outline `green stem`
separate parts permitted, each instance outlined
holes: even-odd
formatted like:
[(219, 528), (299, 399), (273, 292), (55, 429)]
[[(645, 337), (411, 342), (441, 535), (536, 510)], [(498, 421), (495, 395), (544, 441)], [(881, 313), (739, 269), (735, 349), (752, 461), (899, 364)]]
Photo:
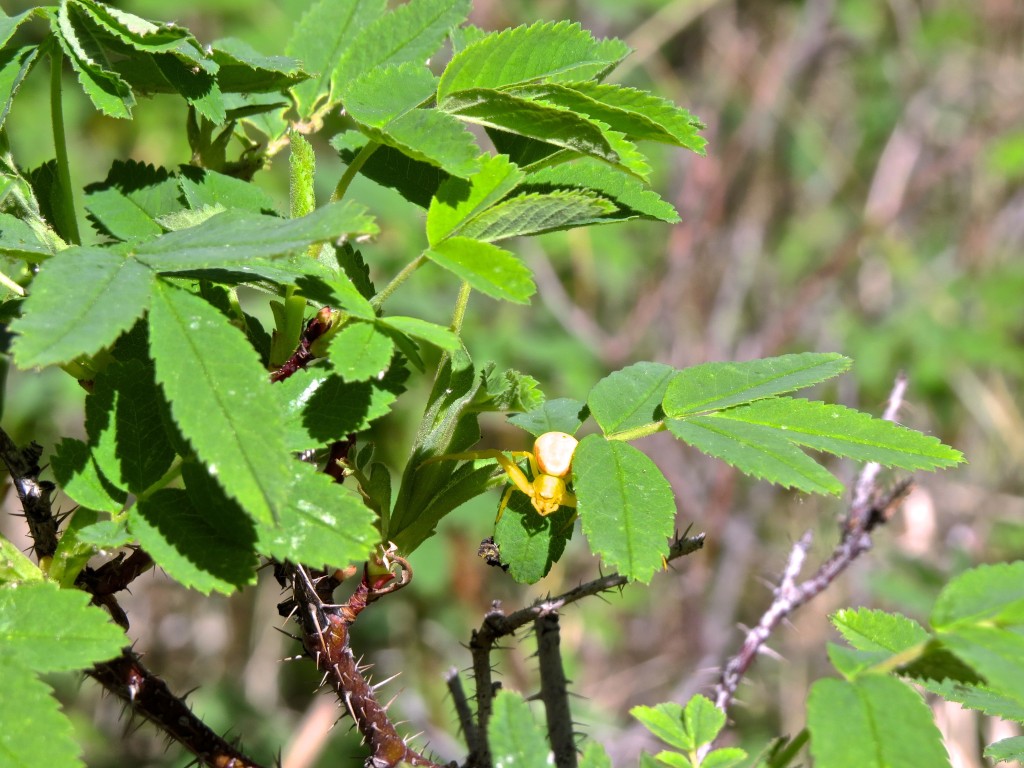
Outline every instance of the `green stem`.
[(379, 309), (382, 305), (408, 277), (427, 261), (426, 255), (421, 254), (400, 271), (389, 283), (385, 288), (380, 291), (371, 299), (371, 303), (374, 309)]
[(6, 274), (0, 271), (0, 285), (1, 285), (17, 295), (24, 297), (25, 295), (25, 289)]
[(61, 209), (60, 217), (66, 231), (60, 233), (73, 244), (80, 244), (81, 240), (75, 210), (73, 190), (71, 183), (69, 159), (64, 131), (64, 122), (62, 100), (62, 69), (63, 53), (56, 45), (51, 53), (51, 82), (50, 95), (51, 117), (56, 164), (59, 183), (63, 193), (59, 198)]
[(667, 429), (663, 421), (658, 421), (619, 432), (607, 434), (604, 437), (609, 440), (626, 441), (630, 441), (651, 435)]
[(352, 161), (339, 181), (332, 196), (331, 201), (341, 200), (345, 195), (349, 186), (357, 173), (358, 173), (364, 164), (380, 145), (380, 143), (371, 140), (361, 149), (359, 153)]
[[(183, 463), (181, 457), (175, 459), (170, 468), (164, 474), (164, 475), (138, 495), (138, 500), (143, 500), (167, 486), (181, 475)], [(115, 520), (126, 513), (122, 512), (117, 516), (113, 516)]]
[(456, 334), (460, 333), (472, 288), (468, 282), (463, 282), (460, 288), (456, 303), (450, 328)]
[(915, 661), (922, 657), (927, 650), (928, 640), (914, 645), (872, 666), (867, 672), (873, 673), (877, 672), (884, 673), (890, 673)]

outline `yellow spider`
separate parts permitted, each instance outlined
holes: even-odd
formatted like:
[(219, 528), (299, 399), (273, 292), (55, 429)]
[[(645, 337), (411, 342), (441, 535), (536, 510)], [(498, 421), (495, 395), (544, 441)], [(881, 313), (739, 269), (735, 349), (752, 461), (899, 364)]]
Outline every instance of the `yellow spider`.
[[(562, 506), (575, 508), (577, 504), (576, 496), (567, 490), (567, 479), (571, 472), (573, 454), (579, 442), (572, 436), (563, 432), (547, 432), (537, 437), (532, 451), (503, 451), (492, 449), (444, 455), (430, 459), (426, 463), (447, 460), (464, 460), (495, 459), (506, 473), (512, 483), (505, 492), (500, 503), (496, 521), (500, 519), (514, 490), (518, 489), (529, 497), (534, 508), (541, 516), (551, 515)], [(519, 458), (527, 458), (533, 477), (532, 481), (507, 454)]]

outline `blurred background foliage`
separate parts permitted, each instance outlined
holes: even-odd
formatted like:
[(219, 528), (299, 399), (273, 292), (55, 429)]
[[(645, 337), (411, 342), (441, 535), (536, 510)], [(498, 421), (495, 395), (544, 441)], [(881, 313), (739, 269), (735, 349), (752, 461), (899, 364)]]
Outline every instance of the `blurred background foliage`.
[[(1024, 360), (1024, 11), (1017, 0), (475, 0), (472, 21), (488, 30), (541, 19), (576, 19), (599, 36), (623, 37), (636, 51), (611, 79), (654, 90), (691, 110), (707, 123), (708, 157), (665, 149), (656, 158), (656, 185), (681, 213), (680, 225), (642, 223), (548, 235), (515, 244), (536, 274), (540, 293), (527, 309), (474, 296), (463, 333), (474, 359), (515, 367), (536, 377), (549, 397), (583, 397), (598, 377), (639, 359), (680, 366), (804, 351), (839, 351), (855, 359), (854, 372), (819, 395), (878, 414), (898, 370), (911, 378), (904, 424), (935, 434), (966, 453), (969, 466), (920, 479), (903, 512), (876, 537), (876, 548), (841, 583), (802, 611), (771, 645), (781, 658), (762, 658), (741, 689), (733, 740), (755, 753), (768, 737), (801, 729), (807, 685), (826, 670), (824, 641), (836, 638), (824, 616), (841, 606), (866, 604), (901, 610), (921, 619), (943, 581), (970, 564), (1024, 555), (1024, 420), (1019, 396)], [(561, 636), (581, 731), (605, 743), (620, 765), (633, 764), (645, 737), (624, 714), (631, 705), (684, 699), (714, 682), (716, 667), (739, 643), (738, 626), (756, 622), (791, 543), (807, 528), (815, 530), (819, 558), (831, 549), (844, 500), (804, 497), (748, 480), (670, 439), (641, 441), (677, 490), (680, 527), (707, 531), (708, 546), (653, 582), (566, 612)], [(190, 699), (212, 726), (239, 736), (254, 755), (270, 760), (281, 750), (292, 766), (361, 765), (362, 754), (345, 723), (324, 735), (340, 713), (332, 696), (316, 694), (313, 665), (278, 661), (298, 652), (297, 644), (276, 632), (278, 587), (270, 577), (230, 600), (191, 595), (158, 574), (140, 581), (124, 605), (146, 662), (180, 692), (201, 685)], [(474, 555), (498, 505), (495, 497), (461, 510), (416, 554), (414, 586), (359, 620), (355, 642), (384, 678), (402, 669), (395, 709), (446, 760), (464, 756), (442, 680), (447, 668), (468, 665), (464, 644), (493, 599), (510, 609), (597, 575), (597, 563), (582, 551), (563, 560), (542, 583), (524, 590)], [(158, 98), (138, 104), (133, 123), (102, 118), (70, 87), (65, 92), (75, 184), (101, 180), (114, 157), (172, 166), (188, 160), (181, 104)], [(134, 731), (90, 682), (56, 680), (78, 716), (89, 766), (187, 764), (146, 727)], [(172, 16), (203, 41), (238, 36), (265, 54), (279, 54), (305, 0), (179, 0)], [(10, 374), (4, 426), (18, 439), (54, 444), (59, 434), (80, 432), (83, 394), (66, 375)], [(425, 245), (422, 211), (367, 181), (350, 191), (379, 215), (383, 235), (363, 250), (379, 279), (386, 279)], [(31, 167), (51, 157), (43, 77), (32, 77), (7, 122), (16, 158)], [(457, 286), (439, 270), (424, 269), (395, 296), (390, 310), (447, 323)], [(957, 766), (982, 766), (978, 745), (1008, 734), (955, 706), (936, 710)], [(420, 383), (373, 435), (383, 455), (397, 467), (406, 457), (428, 382)], [(506, 652), (499, 672), (506, 687), (535, 691), (531, 637)], [(487, 445), (525, 448), (527, 436), (497, 420), (484, 425)], [(318, 145), (322, 202), (343, 168), (324, 140)], [(256, 179), (287, 208), (286, 163), (280, 159)], [(156, 0), (113, 3), (150, 19), (168, 19), (169, 6)], [(834, 469), (848, 482), (858, 468), (839, 462)], [(4, 0), (8, 14), (30, 6), (21, 0)], [(18, 536), (18, 521), (7, 518), (3, 528)]]

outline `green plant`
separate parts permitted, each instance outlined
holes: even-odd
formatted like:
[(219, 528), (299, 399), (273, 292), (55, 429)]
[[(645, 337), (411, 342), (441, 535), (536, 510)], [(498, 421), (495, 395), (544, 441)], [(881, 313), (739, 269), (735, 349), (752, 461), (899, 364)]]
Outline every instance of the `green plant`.
[[(284, 52), (304, 58), (266, 57), (231, 39), (203, 46), (182, 26), (154, 24), (92, 0), (67, 0), (3, 19), (0, 89), (5, 120), (24, 80), (48, 60), (55, 158), (36, 169), (21, 169), (4, 136), (0, 166), (0, 248), (12, 360), (22, 370), (60, 366), (86, 389), (85, 440), (66, 436), (49, 458), (58, 487), (79, 506), (62, 529), (34, 447), (2, 446), (32, 533), (36, 564), (4, 542), (0, 615), (8, 631), (4, 698), (30, 727), (8, 730), (6, 749), (24, 764), (48, 737), (52, 764), (76, 764), (76, 745), (37, 674), (81, 668), (208, 764), (250, 765), (252, 760), (208, 730), (138, 660), (121, 631), (88, 601), (104, 606), (122, 628), (129, 622), (114, 596), (142, 572), (157, 565), (186, 588), (227, 594), (254, 582), (260, 560), (274, 562), (309, 655), (324, 670), (380, 764), (433, 764), (402, 740), (354, 660), (347, 632), (365, 607), (412, 582), (407, 559), (454, 509), (504, 481), (491, 464), (434, 460), (467, 453), (480, 440), (479, 415), (498, 412), (527, 433), (581, 433), (569, 481), (578, 506), (540, 517), (516, 494), (495, 529), (490, 556), (520, 582), (536, 582), (561, 558), (577, 512), (590, 547), (616, 575), (596, 582), (591, 594), (628, 581), (649, 582), (668, 560), (698, 549), (703, 539), (673, 537), (677, 509), (667, 479), (631, 441), (663, 431), (758, 478), (809, 493), (841, 494), (842, 483), (803, 449), (911, 470), (953, 466), (962, 457), (936, 439), (844, 407), (788, 396), (843, 373), (851, 362), (837, 353), (802, 353), (742, 363), (709, 363), (680, 370), (653, 361), (632, 364), (598, 381), (582, 399), (546, 399), (533, 377), (476, 363), (460, 339), (472, 292), (524, 305), (536, 290), (529, 268), (499, 241), (641, 218), (676, 222), (676, 211), (647, 186), (650, 167), (637, 141), (654, 141), (703, 153), (700, 124), (690, 113), (650, 93), (603, 82), (629, 51), (619, 40), (597, 40), (574, 23), (542, 23), (491, 34), (465, 24), (467, 0), (415, 0), (389, 11), (383, 2), (316, 2), (297, 25)], [(169, 93), (185, 100), (190, 163), (173, 169), (118, 159), (105, 179), (74, 189), (62, 111), (62, 74), (66, 61), (95, 109), (112, 118), (131, 119), (138, 94)], [(349, 193), (358, 174), (396, 191), (425, 211), (425, 245), (378, 289), (370, 277), (377, 222)], [(505, 747), (540, 755), (522, 701), (484, 685), (492, 641), (521, 627), (511, 620), (477, 657), (476, 722), (462, 717), (473, 765), (489, 765)], [(376, 457), (369, 427), (387, 415), (413, 375), (433, 378), (418, 430), (398, 479)], [(461, 284), (449, 326), (388, 312), (389, 299), (428, 263), (444, 269)], [(316, 156), (306, 135), (328, 139), (346, 166), (328, 203), (316, 206)], [(575, 762), (562, 684), (548, 692), (549, 737), (561, 765)], [(288, 217), (250, 179), (290, 148)], [(726, 765), (736, 751), (707, 751), (719, 727), (673, 734), (691, 764)], [(67, 631), (39, 644), (38, 627), (52, 615), (67, 616)], [(438, 76), (422, 63), (447, 39), (454, 54)], [(357, 591), (340, 606), (331, 597), (340, 581), (355, 578)], [(18, 34), (33, 25), (43, 28), (42, 42), (20, 45)], [(557, 636), (549, 610), (523, 614)], [(850, 530), (866, 535), (877, 522), (865, 510)], [(468, 126), (481, 127), (497, 152), (484, 151)], [(93, 567), (91, 559), (119, 549), (131, 550)], [(850, 559), (865, 548), (861, 537), (850, 535)], [(92, 228), (79, 222), (79, 198)], [(584, 761), (602, 763), (596, 746)], [(708, 709), (697, 699), (684, 712)]]

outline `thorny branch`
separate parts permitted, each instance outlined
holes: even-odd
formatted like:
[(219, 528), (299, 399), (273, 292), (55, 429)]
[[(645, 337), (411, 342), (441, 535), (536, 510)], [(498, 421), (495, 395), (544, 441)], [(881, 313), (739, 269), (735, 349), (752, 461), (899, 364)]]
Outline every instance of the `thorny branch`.
[[(814, 574), (802, 582), (797, 582), (813, 537), (809, 531), (793, 546), (771, 604), (754, 627), (747, 632), (739, 652), (725, 664), (715, 691), (715, 705), (727, 714), (741, 680), (776, 627), (794, 611), (826, 589), (858, 557), (872, 547), (871, 533), (876, 526), (887, 521), (907, 496), (912, 484), (907, 479), (884, 493), (877, 485), (880, 465), (873, 462), (865, 465), (856, 482), (850, 506), (842, 522), (842, 537), (830, 556), (822, 563)], [(883, 418), (890, 421), (896, 420), (908, 384), (902, 373), (894, 383)], [(708, 743), (702, 751), (702, 756), (707, 754), (712, 745)]]
[(346, 603), (337, 605), (325, 602), (318, 584), (325, 576), (312, 577), (302, 566), (287, 567), (294, 595), (296, 618), (301, 628), (303, 647), (325, 674), (324, 683), (329, 682), (372, 751), (366, 763), (373, 768), (391, 768), (403, 762), (416, 766), (441, 768), (438, 764), (412, 749), (398, 733), (387, 713), (388, 704), (380, 705), (374, 692), (388, 680), (373, 686), (363, 675), (365, 668), (359, 666), (349, 644), (349, 627), (370, 602), (408, 583), (411, 572), (407, 563), (401, 558), (394, 558), (393, 564), (399, 565), (398, 582), (394, 570), (374, 577), (366, 568), (356, 591)]
[[(546, 616), (556, 615), (562, 608), (585, 597), (621, 587), (628, 583), (628, 578), (614, 572), (581, 585), (556, 597), (543, 600), (510, 614), (505, 614), (497, 602), (485, 616), (480, 628), (473, 631), (469, 645), (476, 688), (477, 720), (471, 729), (463, 719), (463, 728), (469, 749), (466, 766), (484, 768), (491, 765), (491, 758), (486, 736), (487, 728), (493, 709), (493, 699), (500, 685), (493, 682), (490, 654), (500, 638), (512, 635), (519, 629)], [(670, 562), (703, 548), (704, 533), (676, 538), (671, 546), (665, 562)], [(572, 733), (572, 722), (553, 724), (549, 710), (549, 730), (559, 734), (562, 727)], [(449, 676), (449, 690), (460, 690), (462, 686), (453, 682), (454, 675)], [(558, 754), (558, 748), (552, 743), (553, 750)]]

